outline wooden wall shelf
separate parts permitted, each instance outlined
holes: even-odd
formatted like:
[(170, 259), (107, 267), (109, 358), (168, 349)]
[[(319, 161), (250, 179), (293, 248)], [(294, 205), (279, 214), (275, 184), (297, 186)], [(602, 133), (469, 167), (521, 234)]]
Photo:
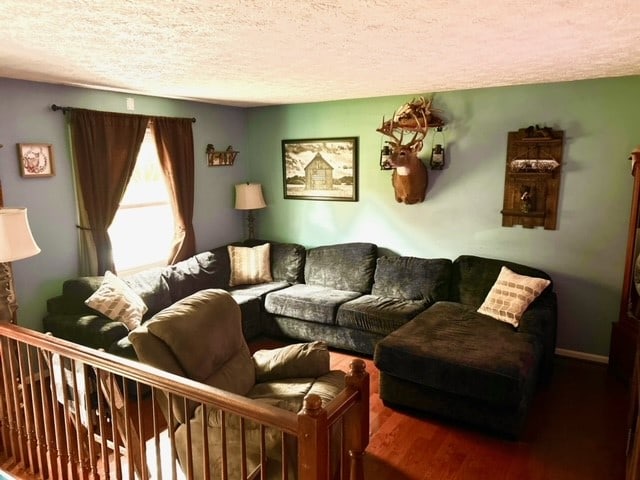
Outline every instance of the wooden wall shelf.
[(507, 155), (505, 169), (505, 185), (502, 215), (502, 226), (521, 225), (525, 228), (543, 227), (547, 229), (556, 229), (558, 200), (562, 162), (564, 131), (555, 131), (550, 128), (540, 128), (535, 126), (508, 133)]

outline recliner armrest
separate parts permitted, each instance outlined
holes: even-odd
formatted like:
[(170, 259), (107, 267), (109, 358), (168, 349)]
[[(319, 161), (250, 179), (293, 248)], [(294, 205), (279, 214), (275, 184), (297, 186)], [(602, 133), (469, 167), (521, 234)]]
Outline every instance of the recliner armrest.
[(256, 375), (256, 382), (265, 382), (290, 378), (310, 378), (319, 377), (326, 374), (330, 371), (330, 358), (327, 346), (324, 342), (316, 341), (315, 342), (295, 344), (276, 349), (260, 350), (254, 353), (253, 357)]

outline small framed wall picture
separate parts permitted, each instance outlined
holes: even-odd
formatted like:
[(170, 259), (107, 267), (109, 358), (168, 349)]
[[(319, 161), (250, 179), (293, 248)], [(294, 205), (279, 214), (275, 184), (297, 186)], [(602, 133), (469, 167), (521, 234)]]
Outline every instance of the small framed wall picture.
[(54, 176), (55, 172), (53, 149), (52, 144), (36, 143), (22, 143), (17, 145), (19, 163), (21, 176), (26, 178), (49, 177)]

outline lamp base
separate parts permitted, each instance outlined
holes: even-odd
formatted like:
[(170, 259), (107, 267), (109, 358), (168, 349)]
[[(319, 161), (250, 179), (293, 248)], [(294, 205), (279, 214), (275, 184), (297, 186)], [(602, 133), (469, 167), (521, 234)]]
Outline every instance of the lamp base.
[(13, 280), (11, 265), (10, 263), (0, 263), (0, 322), (5, 323), (16, 323), (16, 318), (17, 304)]
[(253, 210), (248, 210), (247, 218), (248, 226), (248, 239), (251, 239), (250, 240), (255, 238), (255, 217), (253, 213)]

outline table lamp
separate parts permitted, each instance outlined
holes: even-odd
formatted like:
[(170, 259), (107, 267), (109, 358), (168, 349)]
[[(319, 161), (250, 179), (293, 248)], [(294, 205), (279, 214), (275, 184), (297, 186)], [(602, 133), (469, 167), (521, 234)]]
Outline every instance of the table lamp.
[(254, 223), (255, 221), (253, 210), (258, 209), (265, 208), (266, 204), (263, 197), (261, 186), (259, 183), (248, 183), (244, 183), (235, 185), (236, 198), (235, 199), (235, 209), (244, 210), (248, 210), (247, 218), (248, 224), (249, 239), (255, 239)]
[(18, 307), (14, 287), (12, 272), (10, 262), (34, 256), (41, 251), (34, 239), (29, 226), (26, 208), (0, 208), (0, 322), (16, 323), (16, 312)]

